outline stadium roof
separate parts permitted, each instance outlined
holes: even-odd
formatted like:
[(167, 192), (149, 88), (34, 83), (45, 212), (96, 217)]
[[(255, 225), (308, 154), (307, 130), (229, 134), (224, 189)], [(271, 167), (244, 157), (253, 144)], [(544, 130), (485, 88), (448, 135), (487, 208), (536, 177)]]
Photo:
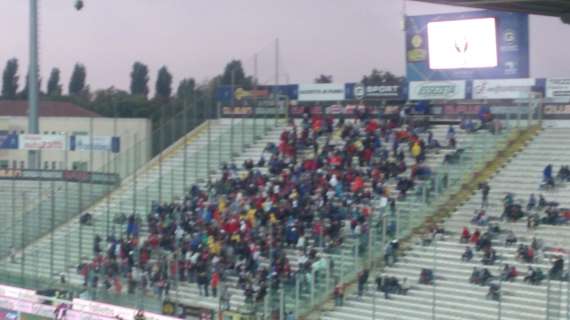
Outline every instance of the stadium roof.
[[(39, 107), (39, 117), (101, 117), (101, 115), (89, 110), (84, 109), (70, 102), (50, 101), (41, 101)], [(27, 116), (28, 108), (28, 102), (24, 100), (0, 100), (0, 116)]]
[[(561, 18), (570, 14), (570, 0), (414, 0), (416, 1), (427, 2), (437, 4), (472, 7), (477, 8), (493, 10), (497, 10), (528, 13), (531, 14), (560, 17)], [(563, 20), (564, 22), (568, 23), (568, 21)]]

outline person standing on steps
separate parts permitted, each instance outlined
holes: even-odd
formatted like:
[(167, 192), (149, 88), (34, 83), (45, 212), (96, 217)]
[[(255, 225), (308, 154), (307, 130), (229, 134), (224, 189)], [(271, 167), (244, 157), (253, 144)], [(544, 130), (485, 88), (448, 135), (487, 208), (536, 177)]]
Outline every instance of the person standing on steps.
[(481, 190), (482, 196), (482, 201), (481, 208), (487, 208), (488, 206), (488, 197), (490, 190), (490, 185), (489, 187), (488, 183), (485, 182), (480, 184), (479, 189)]
[(361, 298), (364, 292), (364, 289), (368, 279), (369, 273), (368, 269), (365, 269), (359, 274), (358, 279), (358, 296)]
[(342, 283), (338, 282), (334, 290), (335, 306), (341, 306), (343, 305), (344, 293), (344, 289)]

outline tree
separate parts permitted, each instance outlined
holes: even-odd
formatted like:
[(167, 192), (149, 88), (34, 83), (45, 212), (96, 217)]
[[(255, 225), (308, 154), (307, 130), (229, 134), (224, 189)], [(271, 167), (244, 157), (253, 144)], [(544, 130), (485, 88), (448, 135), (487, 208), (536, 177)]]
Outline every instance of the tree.
[(140, 62), (134, 62), (132, 69), (130, 76), (131, 76), (130, 91), (132, 95), (140, 95), (146, 98), (148, 95), (149, 90), (148, 87), (149, 76), (148, 75), (148, 67)]
[(158, 109), (151, 102), (141, 95), (130, 95), (129, 92), (110, 87), (110, 88), (95, 91), (92, 100), (89, 104), (89, 109), (102, 115), (108, 117), (135, 117), (152, 118), (158, 115)]
[(159, 69), (155, 89), (156, 89), (155, 94), (155, 99), (162, 99), (167, 100), (170, 98), (172, 91), (172, 76), (169, 72), (165, 65)]
[[(16, 99), (23, 100), (27, 99), (28, 98), (29, 82), (29, 70), (25, 78), (25, 85), (23, 89), (16, 95)], [(43, 92), (41, 92), (41, 79), (38, 79), (38, 87), (40, 92), (38, 93), (42, 96)]]
[(223, 75), (221, 77), (220, 85), (233, 85), (237, 87), (241, 87), (245, 89), (251, 89), (253, 86), (253, 80), (251, 76), (246, 76), (242, 64), (240, 60), (231, 60), (225, 67)]
[(360, 82), (364, 85), (375, 85), (390, 84), (399, 83), (403, 82), (406, 78), (397, 76), (388, 71), (381, 71), (377, 69), (373, 69), (369, 75), (365, 75)]
[(5, 99), (15, 99), (17, 94), (19, 77), (17, 73), (18, 73), (18, 62), (16, 58), (11, 58), (13, 59), (8, 60), (6, 64), (3, 74), (2, 93), (2, 97)]
[(194, 79), (192, 78), (187, 78), (180, 81), (180, 82), (177, 89), (176, 95), (179, 100), (189, 99), (193, 96), (196, 84)]
[(321, 83), (332, 83), (333, 81), (333, 76), (331, 75), (326, 75), (322, 74), (318, 76), (320, 77), (315, 78), (314, 82), (318, 84)]
[(80, 64), (75, 64), (74, 69), (71, 76), (68, 90), (70, 96), (79, 96), (85, 94), (86, 86), (86, 69), (84, 65)]
[(60, 83), (60, 70), (57, 68), (53, 68), (51, 71), (48, 81), (47, 86), (47, 95), (52, 97), (56, 97), (61, 96), (62, 92), (62, 87)]

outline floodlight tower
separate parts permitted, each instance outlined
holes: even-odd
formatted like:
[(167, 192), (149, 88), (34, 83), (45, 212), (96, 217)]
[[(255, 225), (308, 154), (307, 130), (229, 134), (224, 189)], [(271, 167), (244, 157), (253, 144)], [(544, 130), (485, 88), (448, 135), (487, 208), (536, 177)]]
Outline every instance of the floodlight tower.
[[(28, 101), (29, 105), (28, 116), (28, 133), (35, 134), (39, 134), (39, 119), (38, 114), (39, 106), (39, 73), (38, 50), (38, 0), (30, 0), (30, 14), (29, 55), (28, 93)], [(28, 169), (40, 169), (40, 151), (36, 150), (28, 150)], [(75, 7), (78, 11), (82, 9), (84, 5), (83, 0), (75, 0)]]
[[(28, 116), (28, 133), (35, 134), (39, 134), (38, 105), (39, 102), (38, 73), (38, 0), (30, 0), (30, 40), (29, 54), (28, 93), (28, 101), (29, 105)], [(36, 150), (28, 150), (28, 169), (40, 169), (40, 152)]]

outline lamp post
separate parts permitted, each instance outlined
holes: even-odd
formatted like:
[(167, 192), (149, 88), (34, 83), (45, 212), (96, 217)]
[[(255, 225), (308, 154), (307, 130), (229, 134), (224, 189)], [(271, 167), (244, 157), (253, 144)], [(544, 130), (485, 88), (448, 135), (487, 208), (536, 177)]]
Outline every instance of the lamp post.
[[(38, 108), (38, 102), (39, 98), (38, 89), (38, 0), (30, 0), (30, 12), (29, 55), (28, 91), (28, 101), (29, 105), (28, 116), (28, 133), (35, 134), (39, 133)], [(39, 151), (35, 150), (28, 150), (28, 167), (31, 169), (39, 169)]]
[[(39, 106), (39, 74), (38, 51), (38, 0), (30, 0), (29, 3), (30, 8), (29, 15), (29, 28), (29, 62), (28, 85), (28, 128), (27, 132), (31, 134), (39, 134), (39, 118), (38, 114)], [(28, 150), (28, 169), (40, 169), (40, 158), (41, 154), (39, 150)], [(75, 7), (78, 11), (82, 9), (84, 4), (83, 0), (75, 0)]]

